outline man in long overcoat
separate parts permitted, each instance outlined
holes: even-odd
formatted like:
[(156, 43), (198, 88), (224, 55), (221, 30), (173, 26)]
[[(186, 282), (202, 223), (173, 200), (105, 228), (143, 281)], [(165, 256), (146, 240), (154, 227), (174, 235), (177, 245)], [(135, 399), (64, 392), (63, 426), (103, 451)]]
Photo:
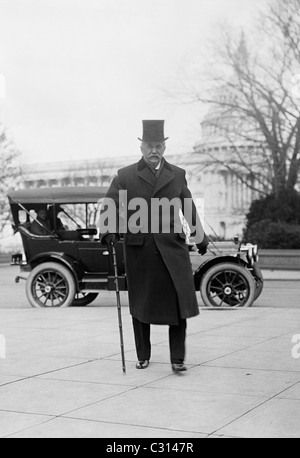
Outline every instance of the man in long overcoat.
[(115, 243), (119, 236), (118, 232), (124, 232), (124, 243), (126, 272), (128, 287), (130, 311), (132, 315), (138, 361), (136, 368), (143, 369), (149, 366), (151, 355), (150, 325), (169, 325), (170, 350), (172, 367), (175, 372), (186, 371), (185, 361), (186, 319), (199, 315), (199, 310), (195, 289), (188, 246), (179, 213), (182, 211), (195, 237), (199, 253), (203, 255), (207, 250), (208, 242), (187, 185), (185, 170), (167, 162), (164, 157), (167, 139), (164, 135), (164, 121), (143, 121), (143, 137), (141, 143), (142, 160), (120, 170), (112, 182), (102, 208), (107, 208), (108, 201), (114, 203), (118, 221), (123, 219), (123, 227), (115, 230), (102, 228), (102, 241), (107, 244)]

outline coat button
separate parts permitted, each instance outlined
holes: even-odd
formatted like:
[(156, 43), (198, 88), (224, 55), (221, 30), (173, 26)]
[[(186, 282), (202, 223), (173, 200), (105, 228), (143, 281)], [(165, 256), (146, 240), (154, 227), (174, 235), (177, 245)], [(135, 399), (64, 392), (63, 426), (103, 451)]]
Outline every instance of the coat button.
[(158, 251), (154, 251), (154, 253), (157, 257), (159, 254), (159, 252)]

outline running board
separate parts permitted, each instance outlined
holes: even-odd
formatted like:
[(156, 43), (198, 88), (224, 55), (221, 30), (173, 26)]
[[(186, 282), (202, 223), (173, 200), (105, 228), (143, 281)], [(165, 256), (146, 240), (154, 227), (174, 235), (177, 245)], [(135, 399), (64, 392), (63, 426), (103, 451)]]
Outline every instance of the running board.
[[(91, 278), (83, 278), (80, 287), (80, 291), (85, 292), (92, 292), (105, 290), (112, 291), (116, 291), (116, 280), (114, 276), (109, 276), (103, 279)], [(126, 291), (127, 289), (126, 279), (125, 276), (118, 276), (119, 286), (119, 291)]]

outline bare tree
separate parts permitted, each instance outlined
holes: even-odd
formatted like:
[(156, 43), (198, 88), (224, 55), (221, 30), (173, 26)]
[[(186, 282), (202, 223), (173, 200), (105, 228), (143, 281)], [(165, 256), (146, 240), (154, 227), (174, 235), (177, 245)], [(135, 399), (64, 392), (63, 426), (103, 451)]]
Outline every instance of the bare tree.
[(235, 37), (232, 31), (225, 31), (214, 49), (215, 64), (210, 66), (209, 74), (198, 73), (196, 80), (190, 81), (188, 92), (190, 101), (202, 102), (210, 107), (209, 112), (204, 121), (203, 126), (208, 141), (212, 140), (227, 143), (229, 154), (222, 156), (212, 150), (207, 153), (207, 165), (218, 164), (233, 173), (250, 188), (261, 194), (273, 193), (277, 195), (284, 191), (294, 190), (297, 186), (300, 168), (300, 0), (290, 0), (286, 2), (274, 0), (269, 3), (256, 28), (254, 44), (244, 33)]
[(2, 125), (0, 125), (0, 235), (10, 218), (9, 204), (8, 206), (7, 192), (11, 189), (15, 189), (19, 185), (21, 177), (19, 168), (16, 160), (19, 154), (12, 140), (8, 136), (6, 131)]

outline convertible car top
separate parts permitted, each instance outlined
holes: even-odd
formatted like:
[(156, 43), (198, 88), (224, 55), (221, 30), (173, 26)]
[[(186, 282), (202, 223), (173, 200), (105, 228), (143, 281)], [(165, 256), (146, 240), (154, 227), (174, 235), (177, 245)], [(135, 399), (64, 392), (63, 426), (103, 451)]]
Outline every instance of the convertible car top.
[(19, 204), (17, 203), (26, 204), (74, 204), (97, 203), (99, 199), (104, 198), (108, 189), (107, 187), (100, 187), (96, 186), (86, 187), (80, 187), (65, 187), (51, 188), (27, 189), (8, 193), (8, 197), (10, 204)]

